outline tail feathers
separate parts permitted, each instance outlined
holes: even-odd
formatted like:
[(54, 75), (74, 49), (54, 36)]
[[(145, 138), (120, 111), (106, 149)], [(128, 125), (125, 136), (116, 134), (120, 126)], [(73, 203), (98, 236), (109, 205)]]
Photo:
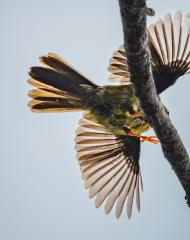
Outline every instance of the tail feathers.
[(97, 86), (78, 72), (62, 59), (56, 55), (51, 53), (46, 56), (42, 56), (40, 59), (41, 63), (45, 65), (45, 67), (31, 67), (29, 74), (31, 78), (28, 81), (28, 83), (37, 88), (29, 92), (29, 96), (34, 99), (29, 102), (29, 106), (31, 107), (32, 111), (42, 112), (59, 111), (73, 111), (86, 110), (86, 100), (93, 93)]
[(58, 92), (50, 90), (44, 89), (35, 89), (30, 91), (28, 95), (32, 98), (33, 98), (28, 104), (32, 111), (37, 112), (59, 112), (78, 111), (85, 110), (84, 104), (82, 102), (79, 98), (72, 97), (72, 96), (66, 93), (62, 92)]
[(138, 137), (126, 136), (117, 136), (110, 132), (101, 125), (84, 118), (80, 122), (80, 126), (77, 131), (76, 142), (77, 155), (79, 160), (82, 177), (85, 182), (85, 188), (89, 190), (89, 197), (91, 198), (96, 196), (95, 205), (98, 209), (105, 202), (104, 208), (107, 215), (115, 207), (115, 212), (116, 218), (119, 218), (125, 206), (127, 209), (127, 214), (129, 218), (131, 217), (134, 198), (136, 199), (137, 208), (140, 212), (140, 185), (142, 191), (143, 189), (141, 173), (139, 164), (140, 150), (140, 140)]
[[(175, 13), (174, 18), (168, 13), (163, 20), (159, 20), (149, 26), (147, 30), (148, 36), (148, 42), (150, 50), (151, 56), (152, 69), (156, 87), (159, 94), (175, 83), (177, 79), (185, 74), (190, 73), (190, 12), (183, 16), (181, 12), (179, 11)], [(125, 56), (125, 51), (123, 47), (120, 47), (113, 55), (110, 61), (108, 69), (111, 73), (110, 80), (120, 82), (126, 84), (130, 84), (130, 75), (129, 70), (127, 64), (127, 60)]]
[(85, 84), (93, 87), (97, 86), (89, 80), (78, 71), (72, 66), (63, 59), (57, 55), (53, 53), (49, 53), (48, 56), (44, 56), (40, 57), (40, 61), (42, 64), (52, 68), (53, 69), (57, 72), (61, 74), (67, 78), (67, 77), (70, 79), (72, 77), (71, 81), (74, 81), (76, 85), (77, 83), (78, 85), (82, 84)]
[(190, 12), (183, 17), (181, 12), (179, 11), (175, 13), (174, 19), (170, 14), (167, 14), (163, 20), (158, 20), (155, 24), (151, 24), (148, 29), (149, 45), (152, 57), (153, 74), (154, 76), (156, 86), (158, 93), (160, 93), (170, 86), (174, 84), (179, 77), (190, 72)]
[(43, 101), (36, 99), (31, 100), (28, 105), (30, 105), (29, 106), (33, 112), (65, 112), (76, 111), (80, 111), (82, 110), (82, 106), (75, 102), (70, 102), (70, 100), (65, 99), (61, 99), (61, 101), (54, 101), (54, 99), (52, 98), (44, 98)]

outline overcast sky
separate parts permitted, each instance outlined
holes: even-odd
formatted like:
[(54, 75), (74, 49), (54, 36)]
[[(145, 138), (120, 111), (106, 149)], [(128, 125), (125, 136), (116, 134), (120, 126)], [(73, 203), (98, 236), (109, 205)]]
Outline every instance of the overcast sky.
[[(94, 1), (82, 0), (78, 1), (70, 0), (0, 0), (0, 52), (1, 80), (0, 155), (0, 240), (68, 240), (81, 239), (85, 240), (106, 239), (113, 240), (118, 239), (122, 240), (126, 239), (135, 240), (141, 239), (152, 240), (170, 239), (175, 240), (189, 240), (190, 232), (190, 212), (184, 200), (184, 192), (171, 168), (163, 156), (160, 146), (145, 143), (142, 147), (141, 164), (144, 183), (144, 191), (142, 195), (142, 210), (140, 214), (134, 209), (132, 219), (128, 220), (125, 211), (119, 220), (115, 219), (114, 212), (106, 217), (103, 208), (95, 209), (93, 200), (89, 199), (81, 178), (74, 148), (75, 131), (82, 114), (78, 113), (40, 114), (31, 113), (27, 105), (28, 100), (27, 93), (30, 87), (26, 84), (28, 67), (39, 64), (38, 57), (49, 52), (54, 52), (62, 56), (87, 76), (100, 84), (107, 84), (108, 73), (106, 69), (110, 58), (114, 50), (123, 43), (123, 37), (117, 0), (98, 0)], [(189, 103), (190, 75), (180, 79), (177, 84), (162, 95), (162, 100), (170, 111), (170, 115), (188, 150), (190, 145), (190, 129), (189, 125), (190, 111)], [(147, 4), (156, 10), (156, 16), (148, 19), (149, 22), (154, 21), (169, 12), (173, 13), (179, 9), (186, 13), (190, 8), (189, 0), (168, 0), (162, 1), (150, 0)]]

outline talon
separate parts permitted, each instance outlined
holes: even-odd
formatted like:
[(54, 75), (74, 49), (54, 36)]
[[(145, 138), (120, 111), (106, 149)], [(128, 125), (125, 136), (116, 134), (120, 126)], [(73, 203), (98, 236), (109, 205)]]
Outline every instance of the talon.
[(132, 136), (139, 137), (141, 142), (146, 142), (144, 141), (150, 142), (156, 144), (158, 144), (160, 142), (156, 136), (144, 136), (137, 134), (134, 133), (130, 131), (130, 132), (127, 133)]
[(149, 142), (156, 144), (158, 144), (160, 142), (156, 136), (141, 136), (140, 134), (141, 141), (144, 142), (146, 141)]

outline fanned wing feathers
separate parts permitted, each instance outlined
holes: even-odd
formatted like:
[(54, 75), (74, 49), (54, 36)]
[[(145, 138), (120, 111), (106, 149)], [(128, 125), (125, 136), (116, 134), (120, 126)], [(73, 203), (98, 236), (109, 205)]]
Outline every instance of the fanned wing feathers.
[[(184, 19), (182, 19), (181, 11), (177, 11), (173, 19), (170, 14), (166, 15), (163, 21), (160, 18), (155, 24), (151, 24), (148, 28), (148, 34), (149, 46), (151, 53), (151, 59), (153, 71), (154, 78), (158, 93), (160, 93), (170, 86), (174, 84), (178, 77), (190, 72), (190, 13), (185, 14)], [(127, 60), (125, 56), (123, 47), (120, 47), (113, 55), (109, 65), (108, 69), (111, 73), (110, 80), (128, 84), (130, 81), (130, 74), (127, 65), (125, 66), (123, 65), (127, 64)]]
[(136, 202), (138, 210), (140, 210), (140, 205), (139, 182), (142, 187), (142, 181), (140, 173), (139, 163), (140, 147), (140, 142), (139, 138), (127, 136), (122, 137), (113, 135), (102, 126), (84, 118), (80, 122), (80, 126), (77, 131), (76, 142), (77, 155), (79, 160), (82, 176), (85, 182), (85, 186), (89, 191), (89, 196), (92, 197), (96, 196), (95, 204), (98, 208), (106, 199), (105, 208), (106, 215), (110, 212), (115, 204), (116, 206), (116, 216), (118, 219), (127, 200), (127, 213), (129, 218), (131, 217), (134, 192), (136, 192)]
[(110, 73), (109, 79), (110, 81), (123, 83), (125, 84), (130, 83), (130, 73), (128, 69), (127, 59), (126, 59), (125, 55), (125, 51), (122, 45), (118, 50), (114, 52), (112, 58), (111, 58), (109, 63), (108, 70), (111, 74)]
[[(170, 14), (166, 15), (163, 21), (159, 20), (148, 28), (149, 44), (151, 53), (153, 52), (152, 56), (152, 60), (153, 72), (156, 88), (158, 93), (160, 93), (176, 82), (177, 78), (189, 72), (190, 66), (190, 58), (187, 57), (190, 55), (190, 18), (189, 14), (184, 15), (186, 16), (182, 20), (182, 15), (179, 10), (175, 15), (173, 21)], [(154, 54), (156, 48), (157, 54)]]
[(32, 67), (29, 72), (30, 77), (31, 77), (28, 81), (28, 83), (37, 88), (29, 92), (29, 96), (34, 99), (29, 102), (32, 111), (39, 112), (73, 111), (86, 110), (85, 101), (85, 97), (89, 98), (88, 97), (94, 90), (97, 86), (89, 80), (76, 70), (64, 60), (55, 54), (51, 53), (46, 56), (42, 56), (40, 59), (41, 63), (45, 66), (41, 67)]
[[(127, 214), (130, 219), (131, 216), (134, 197), (135, 195), (137, 208), (140, 212), (140, 185), (143, 190), (142, 179), (139, 165), (140, 149), (140, 138), (132, 136), (117, 136), (107, 130), (104, 126), (83, 118), (80, 122), (80, 126), (77, 130), (76, 134), (76, 145), (77, 153), (83, 178), (85, 182), (85, 186), (89, 191), (89, 196), (92, 197), (96, 196), (95, 205), (99, 208), (105, 201), (105, 213), (108, 214), (115, 205), (115, 217), (119, 218), (125, 205), (127, 209)], [(42, 56), (40, 60), (44, 67), (32, 67), (29, 73), (30, 77), (28, 82), (36, 88), (28, 93), (32, 100), (28, 103), (32, 110), (37, 112), (62, 111), (70, 111), (87, 110), (90, 105), (84, 105), (91, 102), (93, 98), (98, 86), (94, 84), (57, 55), (51, 53), (46, 56)], [(158, 20), (155, 24), (151, 24), (147, 30), (148, 34), (149, 47), (151, 52), (151, 61), (156, 88), (158, 93), (160, 93), (173, 84), (181, 76), (190, 72), (190, 13), (186, 14), (183, 20), (181, 12), (177, 12), (173, 19), (170, 14), (166, 15), (164, 20)], [(130, 75), (125, 54), (124, 48), (120, 47), (112, 56), (108, 69), (111, 73), (110, 80), (126, 84), (130, 84)]]

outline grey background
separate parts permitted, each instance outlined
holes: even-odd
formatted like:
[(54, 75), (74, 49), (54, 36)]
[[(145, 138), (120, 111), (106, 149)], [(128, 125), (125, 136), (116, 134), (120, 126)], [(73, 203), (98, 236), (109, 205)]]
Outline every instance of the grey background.
[[(38, 56), (51, 52), (55, 52), (66, 59), (87, 76), (100, 84), (107, 84), (108, 73), (106, 69), (110, 57), (115, 49), (122, 44), (122, 32), (118, 4), (113, 0), (98, 0), (94, 1), (82, 0), (78, 1), (48, 0), (33, 1), (19, 0), (0, 0), (0, 45), (1, 87), (0, 148), (0, 240), (6, 240), (85, 239), (128, 239), (132, 240), (143, 239), (163, 239), (184, 240), (189, 239), (190, 231), (190, 211), (184, 201), (184, 193), (178, 181), (171, 168), (164, 158), (159, 146), (145, 143), (142, 147), (141, 164), (145, 190), (142, 196), (142, 210), (140, 214), (134, 209), (132, 218), (129, 222), (125, 212), (120, 219), (116, 220), (113, 213), (107, 217), (103, 212), (103, 208), (96, 210), (94, 206), (94, 200), (89, 200), (81, 179), (79, 168), (74, 149), (75, 130), (82, 115), (78, 113), (42, 114), (35, 114), (29, 111), (27, 93), (30, 87), (26, 84), (28, 67), (39, 64)], [(189, 125), (190, 110), (189, 105), (190, 75), (180, 79), (177, 84), (162, 95), (163, 101), (170, 111), (170, 115), (188, 150), (190, 130)], [(156, 10), (156, 17), (149, 18), (149, 22), (154, 21), (169, 12), (173, 13), (179, 9), (186, 13), (190, 8), (190, 3), (186, 0), (175, 0), (158, 1), (152, 0), (147, 3)]]

